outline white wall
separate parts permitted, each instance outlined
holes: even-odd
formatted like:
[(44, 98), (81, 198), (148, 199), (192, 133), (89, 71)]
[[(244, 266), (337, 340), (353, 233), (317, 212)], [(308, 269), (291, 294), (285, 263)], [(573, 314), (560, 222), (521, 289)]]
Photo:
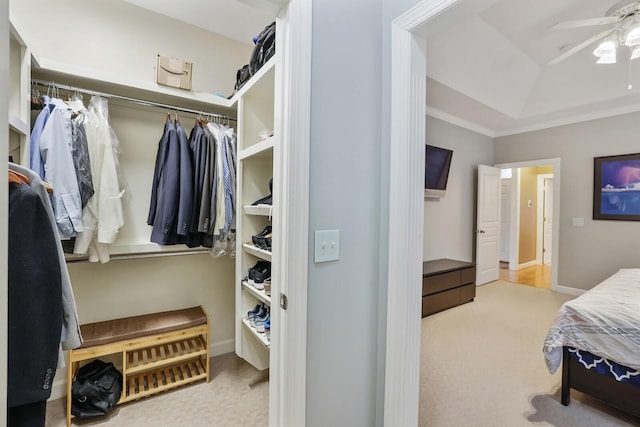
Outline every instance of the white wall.
[[(23, 37), (37, 56), (86, 68), (123, 74), (125, 79), (155, 81), (153, 69), (157, 52), (194, 61), (194, 90), (199, 91), (230, 93), (233, 88), (236, 70), (250, 59), (251, 47), (173, 20), (126, 3), (98, 0), (89, 2), (78, 0), (45, 1), (41, 0), (13, 0), (11, 10)], [(113, 261), (107, 264), (74, 263), (69, 266), (80, 322), (85, 323), (119, 317), (187, 307), (201, 304), (211, 317), (212, 349), (217, 354), (233, 351), (235, 318), (234, 285), (234, 257), (215, 259), (206, 254), (119, 261)], [(121, 164), (132, 200), (125, 206), (125, 224), (118, 240), (148, 238), (151, 229), (146, 222), (157, 145), (163, 130), (165, 111), (138, 107), (113, 101), (110, 105), (111, 122), (119, 138), (122, 150)], [(65, 373), (60, 371), (56, 374), (53, 397), (60, 397), (64, 387)], [(190, 132), (194, 120), (190, 118), (181, 120), (186, 131)]]
[[(380, 96), (381, 74), (381, 2), (366, 0), (340, 1), (313, 1), (312, 89), (311, 94), (310, 246), (307, 365), (307, 426), (369, 426), (374, 424), (377, 374), (378, 302), (380, 227), (380, 207), (381, 117)], [(340, 260), (332, 262), (313, 264), (314, 230), (340, 229)]]
[(444, 258), (448, 258), (472, 262), (475, 249), (475, 238), (474, 229), (476, 210), (477, 164), (493, 165), (493, 139), (489, 137), (467, 130), (427, 115), (427, 144), (454, 150), (446, 194), (443, 198), (425, 200), (423, 261)]
[[(640, 232), (640, 222), (592, 220), (593, 177), (593, 157), (638, 153), (638, 136), (640, 132), (640, 112), (618, 116), (496, 139), (495, 150), (495, 162), (501, 163), (557, 157), (561, 159), (561, 192), (559, 250), (558, 285), (582, 289), (589, 289), (622, 267), (640, 267), (640, 260), (637, 249)], [(584, 227), (571, 226), (574, 217), (584, 218)]]
[(193, 62), (193, 92), (220, 93), (226, 95), (232, 94), (237, 69), (249, 62), (252, 47), (169, 18), (122, 1), (100, 0), (85, 1), (79, 0), (11, 0), (11, 12), (20, 30), (36, 57), (54, 60), (107, 73), (121, 74), (132, 80), (155, 82), (155, 67), (158, 53)]

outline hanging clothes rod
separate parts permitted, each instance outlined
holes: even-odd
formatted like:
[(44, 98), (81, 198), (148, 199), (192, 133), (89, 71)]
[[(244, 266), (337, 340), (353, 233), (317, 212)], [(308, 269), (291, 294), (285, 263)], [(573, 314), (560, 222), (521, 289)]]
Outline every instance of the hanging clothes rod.
[(32, 85), (36, 85), (47, 88), (51, 88), (73, 92), (77, 92), (94, 96), (100, 96), (109, 99), (115, 99), (135, 103), (141, 105), (155, 107), (164, 109), (174, 111), (199, 115), (206, 117), (211, 117), (233, 121), (238, 121), (235, 118), (225, 115), (214, 113), (209, 113), (204, 111), (184, 108), (135, 98), (95, 91), (57, 83), (51, 81), (47, 81), (36, 79), (31, 79)]

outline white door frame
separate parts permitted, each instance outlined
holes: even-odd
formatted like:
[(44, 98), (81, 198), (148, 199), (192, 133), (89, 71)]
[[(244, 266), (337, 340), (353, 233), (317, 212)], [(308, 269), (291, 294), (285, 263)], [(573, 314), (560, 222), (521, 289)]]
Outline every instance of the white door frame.
[(544, 183), (546, 179), (553, 179), (554, 177), (553, 173), (549, 174), (537, 174), (537, 215), (536, 213), (537, 220), (536, 253), (536, 263), (540, 265), (544, 265), (544, 229), (545, 225), (544, 216), (544, 208), (545, 188)]
[[(8, 280), (7, 274), (8, 252), (8, 239), (3, 237), (0, 241), (0, 281), (2, 291), (0, 294), (0, 327), (3, 332), (0, 338), (0, 417), (0, 424), (5, 422), (7, 414), (7, 362), (8, 344), (6, 330), (7, 332), (8, 304), (7, 286)], [(4, 35), (0, 49), (0, 95), (0, 99), (8, 100), (9, 62), (9, 0), (0, 0), (0, 33)], [(9, 133), (8, 116), (8, 102), (0, 102), (0, 127), (1, 131), (0, 158), (8, 159), (8, 137)], [(1, 185), (0, 190), (0, 227), (4, 230), (8, 230), (8, 185)], [(8, 165), (3, 160), (2, 165), (3, 170), (8, 169)]]
[[(553, 169), (554, 184), (553, 205), (553, 218), (559, 218), (560, 202), (560, 192), (561, 162), (560, 158), (545, 159), (498, 164), (494, 167), (503, 168), (511, 168), (516, 169), (528, 167), (543, 166), (551, 165)], [(555, 220), (552, 225), (552, 260), (551, 283), (551, 290), (558, 290), (559, 249), (560, 221)], [(512, 215), (512, 220), (515, 218)]]
[(461, 0), (427, 0), (420, 3), (393, 21), (391, 31), (391, 87), (390, 154), (389, 213), (389, 238), (385, 375), (384, 425), (391, 427), (415, 427), (418, 423), (419, 391), (420, 379), (421, 295), (424, 206), (424, 149), (426, 118), (426, 68), (425, 41), (415, 33), (419, 26), (430, 20)]
[[(281, 146), (274, 151), (274, 166), (281, 174), (278, 191), (274, 191), (274, 204), (280, 210), (279, 215), (274, 215), (274, 228), (281, 230), (280, 239), (274, 239), (275, 252), (282, 254), (274, 267), (274, 275), (280, 279), (288, 300), (288, 310), (279, 309), (272, 311), (274, 323), (282, 328), (276, 335), (272, 334), (269, 391), (269, 425), (274, 427), (301, 426), (306, 425), (306, 379), (307, 313), (309, 247), (309, 176), (311, 72), (312, 0), (279, 1), (285, 4), (278, 17), (278, 25), (283, 31), (278, 36), (284, 48), (276, 68), (276, 90), (282, 94), (274, 109), (281, 131)], [(279, 296), (274, 296), (275, 307), (279, 302)], [(261, 0), (251, 0), (255, 3)]]

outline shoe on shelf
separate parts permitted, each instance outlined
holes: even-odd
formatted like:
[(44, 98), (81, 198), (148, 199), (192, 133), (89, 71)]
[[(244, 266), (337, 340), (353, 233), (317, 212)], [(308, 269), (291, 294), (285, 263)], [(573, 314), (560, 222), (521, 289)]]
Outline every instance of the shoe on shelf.
[(264, 326), (264, 331), (266, 338), (266, 339), (270, 341), (270, 316), (269, 319), (266, 320)]
[(266, 295), (269, 296), (271, 295), (271, 277), (267, 278), (269, 279), (265, 279), (262, 285), (263, 285), (263, 290), (264, 290)]
[(264, 317), (258, 318), (255, 319), (255, 327), (257, 332), (264, 333), (265, 331), (265, 326), (266, 322), (270, 322), (270, 311), (268, 311)]
[(267, 317), (269, 314), (269, 307), (263, 304), (259, 312), (254, 315), (248, 319), (249, 322), (252, 327), (256, 328), (256, 322), (260, 322), (264, 323), (264, 321)]
[(263, 283), (265, 279), (270, 278), (271, 274), (271, 262), (267, 261), (258, 261), (254, 266), (249, 269), (247, 282), (252, 286)]
[(272, 192), (273, 194), (272, 187), (272, 177), (269, 181), (269, 189), (270, 193), (269, 195), (255, 201), (251, 204), (252, 206), (263, 205), (272, 205)]
[(272, 234), (270, 233), (263, 236), (254, 236), (252, 237), (254, 245), (258, 247), (260, 249), (265, 250), (270, 252), (271, 251), (272, 243)]
[(272, 230), (272, 226), (271, 225), (267, 225), (261, 232), (252, 236), (252, 243), (258, 247), (258, 243), (259, 239), (267, 235), (271, 234)]
[(253, 309), (247, 312), (247, 319), (250, 319), (259, 313), (264, 307), (264, 303), (260, 302), (253, 308)]

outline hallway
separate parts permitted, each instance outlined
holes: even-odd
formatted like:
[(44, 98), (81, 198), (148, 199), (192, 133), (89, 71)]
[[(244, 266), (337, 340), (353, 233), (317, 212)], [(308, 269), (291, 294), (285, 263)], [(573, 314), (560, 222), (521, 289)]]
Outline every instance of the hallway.
[(516, 271), (510, 271), (508, 268), (508, 263), (500, 262), (500, 270), (499, 279), (514, 283), (526, 285), (539, 288), (547, 289), (551, 289), (551, 265), (536, 265)]

